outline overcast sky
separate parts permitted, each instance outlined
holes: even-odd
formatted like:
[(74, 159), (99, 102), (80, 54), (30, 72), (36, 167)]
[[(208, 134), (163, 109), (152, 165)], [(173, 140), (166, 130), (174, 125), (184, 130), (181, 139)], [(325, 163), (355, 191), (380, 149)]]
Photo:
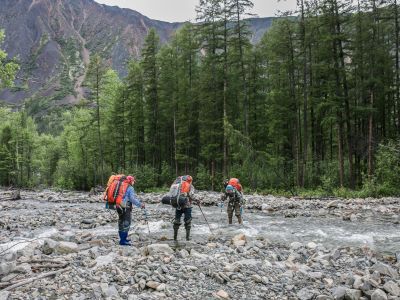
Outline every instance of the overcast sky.
[[(173, 22), (194, 21), (196, 16), (195, 12), (195, 8), (198, 4), (200, 0), (94, 0), (100, 3), (110, 5), (115, 5), (124, 8), (131, 8), (150, 18), (165, 21)], [(294, 9), (296, 6), (296, 0), (253, 0), (254, 6), (253, 13), (257, 14), (260, 17), (267, 17), (274, 16), (280, 10)]]

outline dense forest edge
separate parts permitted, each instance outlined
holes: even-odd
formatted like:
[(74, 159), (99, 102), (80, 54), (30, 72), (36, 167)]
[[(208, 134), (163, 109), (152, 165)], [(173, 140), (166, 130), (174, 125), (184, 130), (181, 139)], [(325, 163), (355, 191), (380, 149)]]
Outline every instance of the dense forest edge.
[[(104, 184), (111, 173), (134, 174), (137, 178), (136, 188), (140, 191), (152, 191), (168, 186), (177, 174), (193, 174), (196, 189), (220, 190), (224, 177), (239, 177), (247, 192), (288, 195), (358, 197), (396, 196), (400, 194), (400, 138), (399, 7), (396, 0), (381, 2), (376, 1), (300, 0), (296, 11), (278, 18), (259, 43), (253, 46), (249, 41), (250, 31), (244, 19), (250, 15), (253, 4), (250, 0), (201, 0), (197, 9), (198, 23), (185, 25), (162, 47), (154, 29), (150, 30), (142, 50), (141, 59), (129, 61), (127, 77), (121, 79), (100, 55), (91, 53), (84, 84), (92, 92), (75, 107), (56, 112), (51, 118), (46, 118), (46, 111), (34, 112), (29, 101), (21, 109), (0, 106), (0, 185), (23, 187), (55, 187), (65, 189), (88, 190), (95, 186)], [(10, 87), (18, 69), (17, 59), (8, 59), (5, 52), (0, 50), (0, 88)], [(5, 37), (1, 31), (0, 44)]]

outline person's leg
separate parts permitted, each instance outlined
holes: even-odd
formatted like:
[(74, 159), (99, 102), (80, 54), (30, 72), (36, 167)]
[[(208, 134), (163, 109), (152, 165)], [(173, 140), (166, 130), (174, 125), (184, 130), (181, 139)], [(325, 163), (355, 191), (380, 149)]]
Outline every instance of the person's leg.
[(184, 211), (184, 218), (186, 234), (186, 240), (189, 241), (190, 239), (191, 222), (192, 220), (192, 208), (185, 208)]
[(131, 245), (127, 239), (127, 238), (131, 223), (131, 213), (132, 209), (129, 207), (124, 209), (120, 208), (117, 210), (119, 215), (119, 221), (120, 245)]
[(235, 214), (238, 220), (238, 223), (241, 224), (242, 224), (241, 210), (240, 203), (236, 202), (235, 205)]
[(175, 212), (175, 217), (173, 225), (174, 233), (174, 240), (177, 240), (178, 231), (181, 224), (181, 222), (180, 221), (183, 213), (183, 209), (176, 209)]
[(228, 203), (227, 209), (228, 219), (228, 223), (231, 224), (232, 224), (233, 210), (233, 205), (232, 207), (231, 203)]

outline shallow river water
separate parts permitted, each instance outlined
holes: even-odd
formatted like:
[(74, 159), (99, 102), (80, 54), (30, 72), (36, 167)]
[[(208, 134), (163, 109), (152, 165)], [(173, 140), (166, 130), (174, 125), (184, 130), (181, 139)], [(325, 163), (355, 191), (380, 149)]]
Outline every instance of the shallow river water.
[[(336, 218), (303, 217), (287, 218), (280, 216), (271, 216), (260, 211), (253, 211), (245, 210), (244, 215), (244, 226), (238, 225), (235, 216), (233, 225), (227, 225), (227, 210), (216, 207), (202, 207), (203, 211), (210, 225), (213, 235), (223, 235), (230, 237), (242, 232), (249, 237), (263, 237), (275, 242), (290, 243), (296, 241), (303, 243), (312, 241), (322, 244), (326, 247), (349, 246), (361, 246), (366, 245), (380, 252), (396, 253), (400, 251), (400, 226), (389, 222), (370, 219), (351, 222)], [(172, 235), (172, 220), (174, 216), (174, 209), (164, 205), (148, 205), (149, 217), (149, 227), (143, 222), (141, 213), (134, 219), (131, 233), (148, 234), (149, 230), (152, 239), (157, 240), (170, 239)], [(211, 235), (210, 230), (198, 207), (193, 207), (192, 235), (194, 240), (208, 239)], [(88, 231), (98, 236), (117, 236), (117, 217), (115, 211), (110, 211), (115, 222), (89, 229), (82, 229), (71, 227), (71, 231)], [(59, 204), (35, 201), (26, 201), (27, 216), (40, 214), (59, 208)], [(98, 211), (104, 210), (104, 206), (100, 203), (69, 203), (63, 204), (63, 209), (74, 211), (89, 211), (94, 217)], [(43, 238), (55, 233), (55, 227), (45, 226), (34, 229), (31, 233), (21, 228), (22, 236), (33, 238)], [(184, 239), (184, 226), (181, 226), (179, 234), (180, 241)], [(21, 214), (24, 210), (7, 211), (7, 213), (16, 215)], [(160, 211), (165, 218), (155, 217), (155, 211)], [(2, 243), (0, 248), (4, 248), (11, 243)], [(17, 248), (24, 247), (21, 243)]]

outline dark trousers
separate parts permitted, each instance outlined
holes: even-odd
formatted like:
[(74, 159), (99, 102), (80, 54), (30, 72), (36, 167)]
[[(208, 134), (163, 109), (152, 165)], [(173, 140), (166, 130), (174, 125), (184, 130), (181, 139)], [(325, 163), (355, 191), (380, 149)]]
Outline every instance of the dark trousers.
[(235, 201), (236, 202), (229, 202), (228, 204), (227, 211), (229, 220), (230, 219), (232, 219), (233, 215), (234, 211), (235, 213), (235, 214), (238, 218), (241, 214), (240, 209), (241, 209), (241, 205), (240, 203)]
[(132, 207), (123, 208), (117, 207), (117, 209), (116, 209), (119, 216), (119, 217), (118, 223), (119, 231), (123, 232), (127, 232), (129, 231), (132, 219), (132, 214), (131, 216), (132, 208)]
[(184, 222), (186, 227), (186, 225), (190, 226), (192, 218), (192, 208), (190, 207), (191, 208), (186, 208), (176, 209), (175, 213), (175, 217), (174, 224), (179, 225), (177, 226), (181, 225), (181, 218), (183, 214), (184, 216)]

